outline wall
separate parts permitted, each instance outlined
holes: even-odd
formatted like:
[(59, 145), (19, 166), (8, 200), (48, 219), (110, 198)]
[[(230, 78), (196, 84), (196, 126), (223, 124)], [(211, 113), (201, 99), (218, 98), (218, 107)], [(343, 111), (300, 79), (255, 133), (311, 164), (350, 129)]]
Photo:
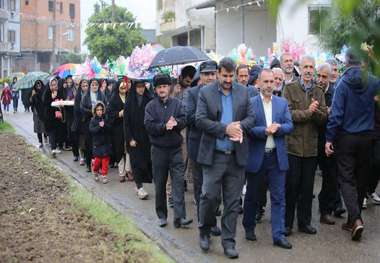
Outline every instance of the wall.
[(299, 1), (297, 0), (287, 0), (280, 6), (278, 19), (277, 22), (277, 42), (280, 43), (286, 39), (290, 39), (295, 41), (298, 43), (303, 43), (308, 52), (322, 51), (321, 50), (317, 36), (309, 34), (309, 18), (308, 7), (313, 5), (317, 6), (320, 5), (327, 6), (331, 5), (331, 0), (317, 0), (311, 1), (307, 3), (297, 5), (297, 8), (294, 8), (294, 3)]
[[(39, 50), (42, 51), (52, 51), (53, 47), (53, 41), (48, 39), (48, 29), (49, 25), (53, 25), (53, 12), (49, 12), (48, 7), (48, 1), (30, 1), (29, 5), (25, 5), (25, 1), (21, 1), (21, 5), (23, 14), (22, 19), (22, 36), (21, 47), (23, 51)], [(57, 26), (56, 39), (56, 48), (59, 49), (68, 50), (73, 52), (74, 50), (80, 51), (80, 0), (57, 0), (57, 3), (63, 2), (63, 10), (62, 15), (57, 6), (56, 15)], [(69, 14), (69, 4), (71, 3), (75, 4), (75, 16), (74, 20), (71, 20)], [(74, 41), (70, 41), (67, 39), (67, 35), (62, 35), (71, 29), (74, 31)]]
[[(263, 6), (259, 7), (255, 6), (246, 6), (244, 9), (245, 18), (244, 29), (244, 43), (253, 50), (254, 54), (261, 56), (266, 55), (267, 51), (267, 48), (271, 47), (273, 42), (276, 40), (276, 24), (273, 20), (268, 10)], [(218, 10), (216, 17), (216, 49), (218, 54), (225, 56), (234, 48), (236, 48), (239, 44), (243, 43), (242, 24), (242, 8), (236, 9), (236, 10), (232, 8), (228, 11), (222, 9), (226, 7), (221, 1), (217, 2), (216, 10)], [(240, 0), (238, 1), (229, 1), (229, 6), (235, 6), (239, 4)]]

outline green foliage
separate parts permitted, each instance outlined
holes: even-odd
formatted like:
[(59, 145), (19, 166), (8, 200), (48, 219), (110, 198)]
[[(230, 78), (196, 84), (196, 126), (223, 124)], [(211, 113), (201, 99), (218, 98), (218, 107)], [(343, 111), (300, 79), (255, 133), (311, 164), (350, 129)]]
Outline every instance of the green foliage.
[(172, 11), (166, 11), (163, 15), (163, 20), (166, 22), (171, 22), (175, 20), (175, 13)]
[(0, 84), (2, 84), (6, 83), (10, 84), (12, 81), (10, 77), (6, 77), (4, 78), (0, 78)]
[(101, 11), (94, 14), (89, 18), (89, 23), (86, 29), (86, 37), (85, 42), (92, 56), (96, 56), (101, 63), (105, 63), (107, 59), (116, 59), (121, 55), (127, 56), (131, 54), (132, 50), (137, 46), (146, 43), (142, 35), (140, 26), (136, 24), (135, 19), (132, 14), (125, 8), (115, 6), (115, 17), (112, 19), (112, 6), (107, 6), (99, 10)]
[(61, 56), (61, 64), (72, 63), (78, 64), (83, 63), (86, 57), (86, 55), (82, 54), (73, 53), (69, 52), (71, 53), (66, 53)]
[(0, 133), (14, 133), (15, 131), (15, 130), (9, 123), (4, 121), (5, 122), (0, 123)]
[[(374, 1), (363, 0), (361, 5), (356, 8), (351, 14), (350, 16), (346, 16), (345, 9), (335, 4), (331, 9), (330, 15), (323, 21), (324, 27), (323, 25), (324, 30), (321, 35), (320, 39), (325, 48), (326, 48), (334, 53), (338, 53), (343, 45), (350, 43), (351, 41), (355, 41), (356, 35), (358, 32), (363, 31), (363, 26), (366, 27), (364, 24), (370, 23), (371, 24), (379, 18), (375, 11), (376, 9), (376, 5)], [(368, 43), (372, 41), (373, 36), (371, 31), (362, 32), (362, 33), (359, 39)]]

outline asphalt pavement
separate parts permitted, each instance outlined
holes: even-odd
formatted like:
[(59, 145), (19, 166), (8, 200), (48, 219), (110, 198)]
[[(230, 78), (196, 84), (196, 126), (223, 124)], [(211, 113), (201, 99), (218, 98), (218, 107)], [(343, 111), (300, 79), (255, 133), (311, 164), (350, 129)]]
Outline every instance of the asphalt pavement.
[[(313, 202), (313, 216), (312, 223), (318, 230), (317, 235), (309, 235), (300, 233), (295, 229), (294, 234), (288, 238), (294, 248), (290, 250), (286, 250), (273, 246), (271, 237), (270, 216), (270, 208), (267, 206), (264, 221), (257, 226), (256, 233), (258, 241), (252, 242), (245, 240), (241, 221), (243, 216), (239, 216), (236, 241), (240, 258), (233, 262), (288, 262), (297, 263), (310, 262), (317, 263), (321, 262), (348, 263), (353, 262), (380, 263), (380, 207), (370, 203), (367, 210), (362, 213), (365, 223), (365, 228), (361, 242), (352, 242), (348, 232), (341, 230), (341, 225), (346, 219), (336, 219), (336, 224), (332, 226), (323, 225), (319, 224), (318, 201), (316, 197)], [(158, 228), (154, 205), (154, 189), (152, 184), (145, 184), (144, 187), (150, 196), (149, 200), (139, 200), (136, 195), (134, 182), (129, 182), (121, 184), (118, 180), (117, 169), (109, 169), (109, 175), (112, 181), (105, 185), (94, 182), (91, 174), (86, 172), (86, 168), (73, 161), (72, 152), (64, 152), (52, 160), (57, 166), (80, 183), (84, 187), (125, 215), (133, 220), (140, 229), (166, 251), (172, 257), (178, 262), (214, 262), (221, 263), (231, 261), (224, 257), (219, 237), (213, 237), (210, 251), (206, 254), (201, 251), (198, 245), (198, 231), (195, 222), (187, 229), (174, 229), (172, 222), (172, 209), (169, 209), (169, 225), (165, 228)], [(26, 142), (38, 147), (38, 141), (33, 129), (32, 113), (19, 112), (15, 114), (11, 113), (5, 113), (5, 119), (16, 128), (16, 132), (26, 138)], [(188, 217), (193, 218), (196, 222), (196, 216), (191, 184), (185, 197)], [(321, 176), (316, 176), (314, 192), (317, 196), (320, 190), (321, 184)], [(50, 150), (46, 147), (40, 151), (47, 154)]]

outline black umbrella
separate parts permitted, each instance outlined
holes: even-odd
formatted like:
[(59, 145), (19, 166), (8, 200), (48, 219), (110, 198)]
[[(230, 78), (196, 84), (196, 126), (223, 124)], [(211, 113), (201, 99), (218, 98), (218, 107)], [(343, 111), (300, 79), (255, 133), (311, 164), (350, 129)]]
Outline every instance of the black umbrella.
[(153, 60), (149, 68), (159, 67), (164, 66), (177, 65), (190, 63), (204, 61), (211, 59), (204, 53), (198, 49), (190, 46), (178, 46), (169, 48), (159, 51)]

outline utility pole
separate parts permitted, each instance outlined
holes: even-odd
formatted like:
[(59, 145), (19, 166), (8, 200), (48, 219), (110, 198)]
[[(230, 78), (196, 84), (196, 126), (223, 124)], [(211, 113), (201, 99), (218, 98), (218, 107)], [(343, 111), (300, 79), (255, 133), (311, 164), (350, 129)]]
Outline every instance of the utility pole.
[(116, 10), (115, 0), (112, 0), (112, 22), (115, 22)]
[(57, 62), (57, 48), (56, 44), (57, 40), (57, 35), (56, 18), (56, 0), (54, 0), (53, 3), (53, 21), (51, 25), (52, 27), (53, 34), (52, 45), (53, 45), (52, 50), (53, 50), (52, 55), (50, 59), (51, 63), (50, 64), (50, 69), (52, 72), (54, 65), (54, 63)]

